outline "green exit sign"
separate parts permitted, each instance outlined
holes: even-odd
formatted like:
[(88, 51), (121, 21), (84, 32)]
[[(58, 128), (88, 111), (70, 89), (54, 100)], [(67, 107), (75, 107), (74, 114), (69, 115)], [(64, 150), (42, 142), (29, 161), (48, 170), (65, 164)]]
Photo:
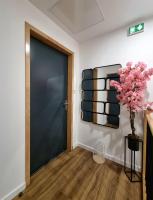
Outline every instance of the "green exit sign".
[(129, 35), (133, 35), (144, 31), (144, 23), (139, 23), (139, 24), (129, 27), (128, 35), (131, 36)]

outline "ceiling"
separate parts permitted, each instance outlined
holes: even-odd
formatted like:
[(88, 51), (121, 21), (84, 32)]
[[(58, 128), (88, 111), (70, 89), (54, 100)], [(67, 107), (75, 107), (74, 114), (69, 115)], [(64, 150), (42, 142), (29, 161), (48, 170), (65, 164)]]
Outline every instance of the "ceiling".
[(90, 39), (97, 36), (101, 34), (107, 33), (122, 27), (126, 26), (131, 25), (135, 22), (142, 22), (146, 18), (153, 16), (153, 0), (28, 0), (33, 4), (52, 20), (60, 26), (75, 39), (80, 42)]

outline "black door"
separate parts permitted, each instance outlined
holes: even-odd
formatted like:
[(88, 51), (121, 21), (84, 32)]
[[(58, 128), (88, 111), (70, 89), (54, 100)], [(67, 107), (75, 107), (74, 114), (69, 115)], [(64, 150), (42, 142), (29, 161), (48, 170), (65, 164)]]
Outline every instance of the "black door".
[(67, 149), (67, 113), (64, 104), (67, 98), (67, 76), (68, 56), (62, 53), (55, 49), (50, 47), (36, 39), (31, 36), (30, 45), (30, 58), (31, 56), (30, 65), (30, 128), (30, 169), (31, 175), (50, 160), (55, 157), (62, 152)]

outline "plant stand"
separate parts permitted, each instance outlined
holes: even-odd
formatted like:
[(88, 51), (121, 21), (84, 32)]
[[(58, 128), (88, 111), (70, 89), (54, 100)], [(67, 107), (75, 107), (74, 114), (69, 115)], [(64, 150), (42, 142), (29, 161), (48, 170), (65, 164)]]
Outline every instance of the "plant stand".
[[(126, 161), (127, 157), (126, 159), (127, 155), (127, 146), (128, 136), (125, 136), (124, 145), (124, 171), (126, 175), (130, 181), (131, 182), (141, 182), (142, 180), (142, 172), (140, 173), (136, 171), (135, 166), (135, 152), (137, 151), (134, 151), (130, 149), (129, 149), (131, 157), (131, 159), (130, 168), (127, 167), (127, 159)], [(138, 139), (138, 140), (141, 145), (142, 151), (139, 152), (141, 152), (141, 156), (142, 162), (143, 164), (143, 141), (142, 139)]]

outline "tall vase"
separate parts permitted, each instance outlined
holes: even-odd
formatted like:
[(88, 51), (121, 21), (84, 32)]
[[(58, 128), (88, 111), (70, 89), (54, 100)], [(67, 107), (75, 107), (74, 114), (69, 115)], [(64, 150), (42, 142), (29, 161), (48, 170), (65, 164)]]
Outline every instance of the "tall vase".
[(136, 135), (135, 132), (134, 119), (135, 121), (135, 112), (134, 112), (130, 110), (130, 122), (132, 133), (128, 135), (128, 148), (133, 151), (139, 151), (139, 136)]

